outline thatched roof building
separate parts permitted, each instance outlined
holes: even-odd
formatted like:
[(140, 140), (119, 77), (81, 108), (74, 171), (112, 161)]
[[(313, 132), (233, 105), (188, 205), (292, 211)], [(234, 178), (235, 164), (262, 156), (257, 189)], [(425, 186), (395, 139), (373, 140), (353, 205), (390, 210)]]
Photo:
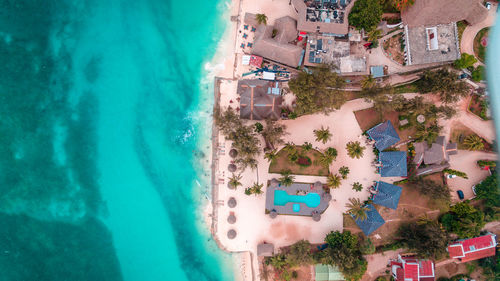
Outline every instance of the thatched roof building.
[(442, 24), (446, 24), (463, 20), (472, 25), (480, 22), (486, 19), (488, 11), (482, 4), (482, 0), (416, 0), (414, 4), (401, 13), (402, 21), (410, 27), (425, 26), (430, 26)]
[(274, 245), (269, 243), (262, 243), (257, 246), (257, 255), (260, 256), (273, 256), (274, 254)]

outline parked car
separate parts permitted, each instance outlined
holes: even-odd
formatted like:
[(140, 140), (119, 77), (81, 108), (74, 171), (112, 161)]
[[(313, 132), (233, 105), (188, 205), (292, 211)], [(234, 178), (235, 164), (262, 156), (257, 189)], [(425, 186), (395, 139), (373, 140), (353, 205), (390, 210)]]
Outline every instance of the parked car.
[(463, 200), (464, 199), (464, 195), (463, 191), (459, 190), (458, 189), (457, 193), (460, 200)]
[(491, 8), (491, 3), (490, 2), (486, 2), (485, 5), (485, 6), (489, 11)]
[(464, 79), (468, 77), (469, 76), (465, 73), (463, 73), (459, 75), (459, 79)]
[(449, 179), (456, 178), (457, 176), (456, 175), (448, 174), (445, 176)]
[(473, 185), (472, 187), (472, 191), (475, 196), (476, 196), (476, 188), (475, 190), (476, 185)]

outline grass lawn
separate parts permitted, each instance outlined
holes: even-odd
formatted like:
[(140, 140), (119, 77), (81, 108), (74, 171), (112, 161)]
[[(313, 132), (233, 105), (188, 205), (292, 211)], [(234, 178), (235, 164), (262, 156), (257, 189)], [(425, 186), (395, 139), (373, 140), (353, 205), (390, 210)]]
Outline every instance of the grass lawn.
[(461, 38), (464, 31), (467, 26), (467, 24), (464, 20), (460, 21), (456, 23), (457, 25), (458, 36), (459, 42), (461, 42)]
[(269, 173), (280, 173), (283, 171), (290, 170), (291, 174), (298, 175), (306, 175), (323, 176), (327, 176), (329, 172), (329, 168), (319, 164), (316, 164), (316, 161), (321, 157), (322, 153), (317, 150), (313, 149), (305, 152), (301, 146), (296, 146), (299, 155), (305, 156), (310, 158), (312, 163), (310, 166), (302, 166), (296, 163), (292, 162), (288, 159), (288, 155), (286, 151), (282, 149), (277, 153), (277, 157), (271, 163), (269, 167)]
[(480, 61), (484, 63), (485, 61), (486, 50), (486, 46), (483, 46), (482, 41), (484, 37), (486, 41), (487, 41), (489, 30), (488, 26), (487, 28), (484, 28), (478, 32), (474, 40), (473, 46), (475, 55)]

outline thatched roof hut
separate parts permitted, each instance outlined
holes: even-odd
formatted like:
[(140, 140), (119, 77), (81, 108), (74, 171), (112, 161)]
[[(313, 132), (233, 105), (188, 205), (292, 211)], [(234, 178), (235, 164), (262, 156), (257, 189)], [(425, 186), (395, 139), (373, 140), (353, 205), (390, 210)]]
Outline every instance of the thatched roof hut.
[(257, 246), (257, 255), (260, 256), (267, 256), (267, 257), (275, 255), (274, 254), (274, 245), (269, 243), (262, 243)]
[(234, 214), (232, 213), (228, 216), (227, 221), (229, 224), (234, 224), (236, 222), (236, 218)]
[(228, 165), (228, 170), (231, 172), (235, 172), (237, 170), (237, 166), (236, 165), (231, 163), (231, 164)]
[(238, 151), (237, 150), (233, 148), (233, 150), (232, 148), (229, 152), (229, 154), (231, 158), (234, 158), (238, 155)]
[(237, 232), (233, 229), (232, 229), (227, 232), (227, 236), (229, 239), (233, 239), (237, 236)]
[(237, 203), (236, 199), (234, 197), (230, 197), (228, 201), (228, 205), (231, 209), (232, 208), (236, 207)]

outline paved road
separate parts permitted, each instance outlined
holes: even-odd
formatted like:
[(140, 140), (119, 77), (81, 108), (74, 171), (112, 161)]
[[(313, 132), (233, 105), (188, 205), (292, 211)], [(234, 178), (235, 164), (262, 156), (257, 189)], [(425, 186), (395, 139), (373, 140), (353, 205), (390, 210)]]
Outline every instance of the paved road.
[[(483, 21), (474, 25), (467, 26), (462, 35), (460, 47), (462, 53), (474, 54), (473, 45), (476, 34), (482, 29), (486, 27), (492, 26), (495, 22), (497, 6), (497, 3), (491, 2), (492, 5), (490, 11), (489, 9), (488, 17)], [(483, 63), (477, 62), (475, 66), (484, 65)]]

